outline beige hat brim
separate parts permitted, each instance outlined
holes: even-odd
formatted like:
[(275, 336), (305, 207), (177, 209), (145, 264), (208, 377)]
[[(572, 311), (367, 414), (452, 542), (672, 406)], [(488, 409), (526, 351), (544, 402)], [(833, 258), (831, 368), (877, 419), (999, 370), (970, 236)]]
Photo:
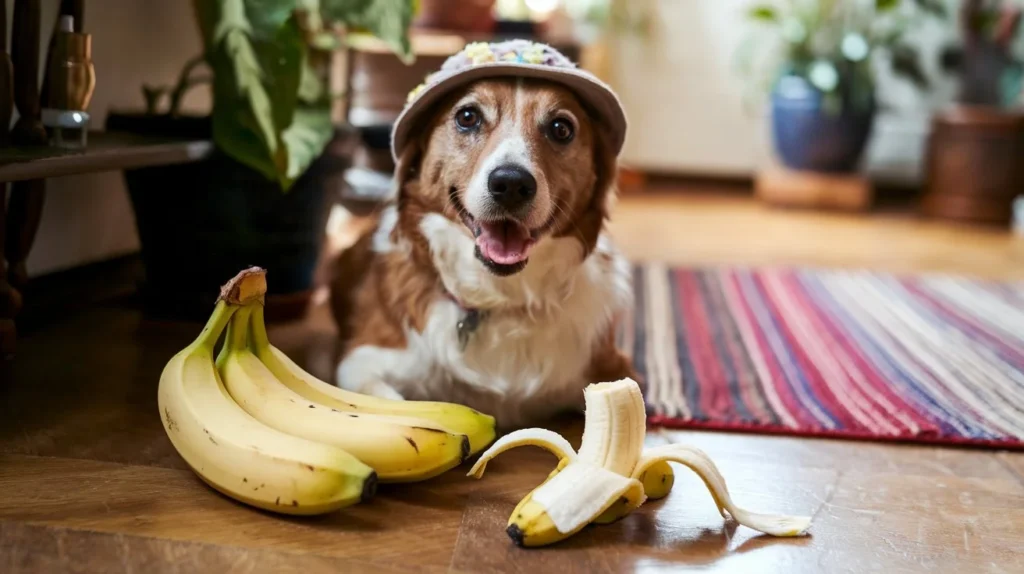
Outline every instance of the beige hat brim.
[(627, 128), (627, 120), (620, 101), (611, 88), (589, 73), (577, 69), (509, 62), (494, 62), (475, 66), (454, 72), (427, 85), (398, 117), (393, 127), (391, 150), (395, 161), (424, 112), (455, 89), (477, 80), (501, 77), (522, 77), (543, 79), (565, 86), (596, 111), (616, 155), (620, 152), (624, 144)]

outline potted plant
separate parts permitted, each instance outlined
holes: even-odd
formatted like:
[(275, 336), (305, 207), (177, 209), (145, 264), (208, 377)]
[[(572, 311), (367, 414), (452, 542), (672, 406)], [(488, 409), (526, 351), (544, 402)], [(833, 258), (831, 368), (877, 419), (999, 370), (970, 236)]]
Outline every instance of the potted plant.
[(924, 14), (944, 15), (942, 0), (787, 0), (776, 3), (759, 3), (747, 10), (747, 19), (754, 24), (740, 50), (741, 69), (755, 90), (770, 93), (771, 123), (774, 146), (784, 165), (794, 169), (827, 172), (850, 172), (858, 167), (871, 132), (874, 118), (880, 106), (876, 93), (877, 74), (884, 65), (920, 87), (927, 84), (915, 47), (907, 41), (907, 33), (920, 23)]
[(1014, 199), (1024, 194), (1024, 116), (1021, 109), (1022, 84), (1024, 62), (1015, 51), (1022, 14), (1019, 4), (998, 1), (964, 0), (960, 12), (960, 41), (944, 50), (942, 60), (944, 69), (957, 75), (959, 91), (955, 104), (937, 112), (934, 117), (926, 155), (925, 188), (921, 209), (927, 216), (1008, 226), (1012, 219)]
[[(326, 86), (331, 52), (345, 40), (345, 33), (370, 33), (387, 42), (403, 59), (411, 53), (407, 31), (413, 16), (413, 0), (194, 0), (193, 9), (203, 41), (204, 54), (188, 62), (174, 88), (144, 87), (146, 110), (141, 113), (111, 113), (106, 129), (170, 137), (212, 138), (216, 148), (211, 158), (195, 163), (125, 171), (125, 177), (135, 214), (147, 280), (142, 290), (149, 312), (177, 317), (207, 316), (223, 278), (248, 265), (261, 265), (272, 274), (267, 313), (292, 317), (305, 312), (322, 243), (330, 188), (340, 181), (348, 159), (330, 152), (337, 131), (330, 118), (332, 97)], [(212, 113), (207, 116), (186, 116), (178, 109), (184, 94), (198, 84), (212, 89)]]

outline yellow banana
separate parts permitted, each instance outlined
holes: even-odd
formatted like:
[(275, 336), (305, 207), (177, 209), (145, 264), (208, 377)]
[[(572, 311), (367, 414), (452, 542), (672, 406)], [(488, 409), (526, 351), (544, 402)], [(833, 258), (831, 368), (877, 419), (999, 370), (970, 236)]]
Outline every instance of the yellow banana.
[(430, 421), (417, 418), (342, 411), (307, 399), (288, 388), (247, 347), (248, 328), (253, 310), (262, 304), (257, 303), (242, 308), (236, 314), (228, 328), (227, 340), (217, 362), (227, 390), (239, 405), (254, 417), (267, 425), (292, 435), (322, 442), (344, 449), (375, 470), (379, 479), (386, 482), (403, 482), (425, 480), (447, 471), (461, 463), (469, 454), (469, 441), (465, 435), (452, 434)]
[(390, 400), (348, 391), (320, 380), (298, 366), (285, 354), (270, 344), (265, 327), (262, 308), (258, 307), (253, 310), (250, 345), (252, 350), (278, 380), (292, 391), (313, 402), (344, 412), (413, 417), (430, 421), (435, 425), (453, 434), (461, 434), (468, 436), (471, 454), (475, 454), (490, 444), (495, 438), (495, 418), (461, 405), (439, 402)]
[(702, 478), (724, 518), (730, 516), (740, 524), (774, 536), (796, 536), (804, 534), (810, 526), (810, 518), (760, 514), (747, 511), (733, 504), (723, 477), (712, 461), (700, 450), (685, 445), (671, 444), (643, 450), (646, 420), (642, 395), (635, 381), (624, 379), (614, 382), (591, 385), (585, 389), (586, 421), (580, 449), (576, 453), (562, 436), (543, 429), (524, 429), (502, 437), (484, 453), (469, 472), (470, 476), (481, 478), (489, 460), (508, 449), (528, 445), (545, 447), (560, 458), (559, 465), (542, 484), (529, 493), (517, 506), (509, 520), (507, 533), (517, 545), (529, 547), (551, 544), (570, 537), (590, 523), (603, 524), (616, 520), (642, 505), (649, 496), (647, 489), (663, 496), (672, 488), (674, 476), (668, 462), (684, 464)]
[(214, 346), (241, 302), (262, 297), (265, 289), (262, 275), (244, 272), (226, 285), (211, 317), (198, 338), (169, 361), (162, 372), (158, 392), (159, 413), (165, 430), (174, 447), (201, 479), (220, 492), (241, 502), (271, 511), (289, 514), (315, 514), (329, 512), (371, 497), (377, 484), (373, 469), (341, 449), (316, 442), (291, 436), (269, 427), (252, 417), (234, 402), (224, 388), (214, 364)]

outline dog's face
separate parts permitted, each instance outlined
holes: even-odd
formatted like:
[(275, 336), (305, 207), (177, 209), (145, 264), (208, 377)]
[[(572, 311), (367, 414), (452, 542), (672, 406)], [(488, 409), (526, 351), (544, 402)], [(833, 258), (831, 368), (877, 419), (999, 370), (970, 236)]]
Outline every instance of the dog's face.
[[(476, 256), (491, 273), (502, 276), (516, 274), (527, 265), (532, 247), (549, 236), (577, 234), (587, 250), (592, 249), (605, 212), (604, 199), (615, 169), (614, 156), (608, 153), (593, 116), (570, 90), (549, 82), (521, 80), (483, 80), (464, 88), (438, 105), (421, 135), (402, 154), (398, 168), (402, 194), (428, 211), (439, 212), (464, 225), (476, 242)], [(418, 186), (403, 185), (415, 176)]]

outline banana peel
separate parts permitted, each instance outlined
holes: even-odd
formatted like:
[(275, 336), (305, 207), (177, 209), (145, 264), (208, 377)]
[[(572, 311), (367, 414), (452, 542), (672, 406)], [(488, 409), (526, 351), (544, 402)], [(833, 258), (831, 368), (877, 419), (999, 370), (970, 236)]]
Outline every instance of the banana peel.
[(469, 477), (482, 478), (488, 462), (502, 452), (522, 446), (536, 446), (547, 449), (559, 458), (558, 464), (545, 480), (522, 499), (510, 516), (506, 531), (514, 543), (523, 547), (547, 546), (570, 537), (590, 524), (608, 524), (621, 518), (640, 507), (647, 499), (666, 497), (674, 485), (674, 474), (670, 463), (680, 464), (693, 470), (704, 482), (723, 517), (772, 536), (787, 537), (805, 535), (810, 526), (811, 517), (764, 514), (747, 511), (732, 501), (723, 477), (711, 459), (699, 449), (688, 445), (672, 444), (645, 449), (646, 414), (639, 386), (631, 378), (614, 382), (594, 384), (585, 388), (586, 416), (583, 438), (579, 451), (575, 451), (564, 437), (546, 429), (525, 429), (505, 435), (484, 452), (469, 472)]

